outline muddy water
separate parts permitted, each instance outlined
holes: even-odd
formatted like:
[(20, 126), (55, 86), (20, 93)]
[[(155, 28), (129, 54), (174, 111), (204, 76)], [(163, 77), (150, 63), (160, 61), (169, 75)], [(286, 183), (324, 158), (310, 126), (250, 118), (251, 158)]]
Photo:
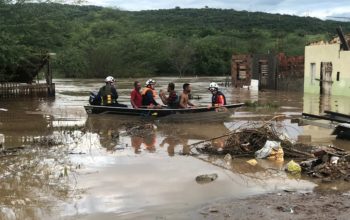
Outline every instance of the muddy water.
[[(252, 121), (266, 120), (277, 114), (284, 114), (288, 116), (282, 123), (282, 128), (291, 138), (295, 138), (300, 134), (313, 134), (313, 142), (347, 147), (349, 142), (336, 140), (330, 134), (332, 130), (308, 126), (300, 127), (290, 122), (290, 118), (299, 116), (303, 111), (317, 113), (327, 110), (342, 110), (350, 112), (345, 97), (336, 98), (323, 104), (325, 99), (299, 93), (293, 93), (269, 91), (260, 92), (243, 89), (221, 88), (227, 97), (228, 102), (258, 101), (262, 103), (278, 104), (278, 108), (263, 107), (255, 109), (245, 108), (237, 110), (228, 122), (206, 123), (206, 119), (198, 123), (180, 123), (172, 124), (155, 121), (145, 135), (133, 135), (128, 132), (127, 127), (139, 123), (139, 119), (134, 119), (111, 116), (88, 117), (85, 113), (83, 107), (87, 102), (89, 91), (98, 89), (101, 85), (97, 80), (55, 80), (57, 95), (54, 99), (44, 99), (28, 98), (0, 100), (0, 107), (8, 111), (0, 111), (0, 133), (5, 135), (4, 146), (7, 150), (7, 154), (1, 158), (0, 168), (1, 180), (1, 212), (0, 219), (45, 219), (50, 218), (79, 219), (90, 219), (181, 218), (188, 219), (191, 215), (191, 210), (195, 210), (204, 204), (222, 198), (239, 197), (284, 189), (312, 190), (316, 185), (310, 181), (290, 178), (281, 170), (283, 165), (262, 160), (257, 167), (253, 168), (243, 160), (226, 161), (222, 158), (194, 157), (182, 155), (189, 150), (184, 146), (220, 135)], [(179, 79), (157, 78), (158, 85), (157, 89), (165, 89), (170, 80), (175, 82), (179, 91), (183, 82), (191, 82), (196, 104), (210, 104), (210, 95), (206, 89), (211, 78)], [(127, 103), (133, 80), (118, 80), (119, 102)], [(195, 181), (195, 176), (208, 173), (217, 173), (219, 177), (213, 183), (199, 184)], [(218, 139), (215, 144), (219, 145), (224, 143)], [(225, 81), (222, 77), (217, 81)]]

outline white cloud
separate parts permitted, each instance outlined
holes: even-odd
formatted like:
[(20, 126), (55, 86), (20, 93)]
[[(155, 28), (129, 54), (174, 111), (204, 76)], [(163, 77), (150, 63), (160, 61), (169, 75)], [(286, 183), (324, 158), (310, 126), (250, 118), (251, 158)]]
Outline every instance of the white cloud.
[(156, 9), (165, 9), (174, 8), (178, 6), (182, 8), (202, 8), (206, 6), (212, 8), (233, 9), (237, 10), (260, 11), (272, 13), (291, 14), (301, 16), (309, 16), (318, 17), (323, 19), (329, 16), (335, 16), (341, 14), (345, 14), (350, 12), (350, 0), (332, 0), (334, 1), (326, 0), (204, 0), (200, 1), (196, 0), (88, 0), (89, 4), (102, 6), (117, 7), (126, 10), (134, 11)]

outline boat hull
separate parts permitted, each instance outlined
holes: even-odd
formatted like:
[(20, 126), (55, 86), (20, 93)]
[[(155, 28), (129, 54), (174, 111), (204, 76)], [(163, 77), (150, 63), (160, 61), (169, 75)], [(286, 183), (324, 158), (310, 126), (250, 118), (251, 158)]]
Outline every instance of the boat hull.
[(146, 117), (154, 117), (156, 118), (170, 116), (185, 116), (185, 117), (199, 114), (200, 113), (207, 113), (212, 112), (220, 114), (220, 113), (227, 112), (232, 109), (240, 107), (244, 105), (244, 103), (239, 103), (235, 104), (226, 105), (221, 107), (202, 107), (186, 109), (136, 109), (119, 107), (101, 106), (94, 105), (84, 106), (85, 109), (88, 114), (95, 114), (104, 115), (108, 114), (117, 115), (137, 116)]

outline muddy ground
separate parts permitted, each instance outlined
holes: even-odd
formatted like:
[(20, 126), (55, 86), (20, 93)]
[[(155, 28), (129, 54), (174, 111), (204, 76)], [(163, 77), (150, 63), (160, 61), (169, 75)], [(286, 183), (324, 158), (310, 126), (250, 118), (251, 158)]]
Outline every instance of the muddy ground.
[(223, 200), (215, 202), (215, 204), (209, 204), (199, 209), (194, 219), (213, 219), (217, 220), (222, 219), (293, 219), (331, 219), (344, 220), (350, 218), (350, 192), (309, 192), (305, 193), (297, 192), (281, 192), (249, 197), (244, 199), (232, 200)]

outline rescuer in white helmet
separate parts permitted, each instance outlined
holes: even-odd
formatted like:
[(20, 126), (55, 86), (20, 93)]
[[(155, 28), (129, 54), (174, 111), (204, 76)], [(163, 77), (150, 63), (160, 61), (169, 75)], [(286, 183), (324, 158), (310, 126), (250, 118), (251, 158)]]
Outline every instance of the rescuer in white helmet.
[(161, 108), (161, 105), (156, 102), (158, 101), (155, 100), (157, 96), (157, 94), (155, 90), (156, 81), (152, 79), (146, 80), (145, 87), (142, 91), (141, 96), (142, 94), (142, 106), (149, 108)]
[(225, 95), (220, 91), (219, 92), (219, 87), (217, 83), (213, 82), (211, 82), (208, 89), (212, 94), (212, 105), (213, 107), (222, 106), (227, 104), (226, 101)]
[(105, 79), (105, 85), (101, 87), (98, 93), (98, 94), (101, 99), (101, 105), (111, 106), (120, 107), (127, 107), (126, 105), (120, 104), (117, 102), (118, 96), (118, 94), (114, 84), (115, 82), (115, 81), (114, 77), (110, 76), (107, 76)]

